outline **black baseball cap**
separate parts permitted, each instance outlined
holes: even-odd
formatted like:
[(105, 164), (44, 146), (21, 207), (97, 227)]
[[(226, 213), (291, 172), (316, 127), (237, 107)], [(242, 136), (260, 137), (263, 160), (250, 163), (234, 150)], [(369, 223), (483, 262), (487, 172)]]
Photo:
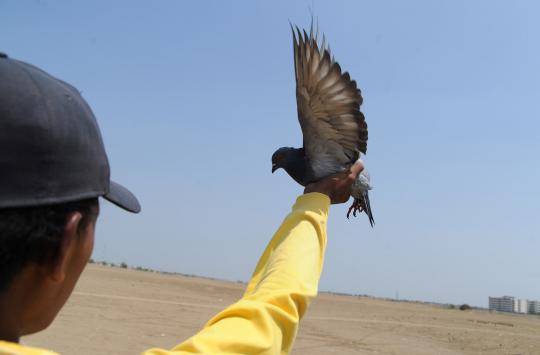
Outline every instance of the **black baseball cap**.
[(110, 168), (100, 132), (97, 122), (89, 106), (74, 87), (29, 64), (9, 58), (6, 54), (0, 53), (0, 208), (28, 207), (63, 203), (101, 196), (127, 211), (138, 213), (141, 208), (137, 198), (127, 189), (121, 185), (110, 180)]

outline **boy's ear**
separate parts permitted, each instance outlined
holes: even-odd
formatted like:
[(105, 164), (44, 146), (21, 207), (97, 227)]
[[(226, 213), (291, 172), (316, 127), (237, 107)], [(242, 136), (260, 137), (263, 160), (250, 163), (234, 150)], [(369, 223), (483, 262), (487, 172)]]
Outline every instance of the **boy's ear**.
[(59, 251), (56, 258), (53, 262), (50, 277), (55, 282), (61, 282), (65, 279), (70, 263), (71, 258), (75, 250), (77, 244), (78, 232), (82, 217), (80, 212), (75, 211), (68, 214), (62, 237), (62, 240)]

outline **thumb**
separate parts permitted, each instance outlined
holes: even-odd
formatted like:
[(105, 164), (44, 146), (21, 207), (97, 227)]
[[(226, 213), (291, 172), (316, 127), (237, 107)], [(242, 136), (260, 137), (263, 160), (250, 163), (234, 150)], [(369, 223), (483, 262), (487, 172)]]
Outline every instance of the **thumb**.
[(363, 161), (359, 160), (358, 160), (351, 166), (350, 171), (350, 176), (354, 177), (356, 180), (356, 178), (364, 169), (364, 165)]

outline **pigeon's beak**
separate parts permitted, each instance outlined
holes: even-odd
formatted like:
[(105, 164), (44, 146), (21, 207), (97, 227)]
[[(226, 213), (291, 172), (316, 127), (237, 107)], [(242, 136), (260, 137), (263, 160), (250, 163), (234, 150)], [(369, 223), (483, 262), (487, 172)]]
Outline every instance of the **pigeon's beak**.
[(273, 173), (280, 168), (279, 167), (277, 164), (273, 163), (272, 166), (272, 173)]

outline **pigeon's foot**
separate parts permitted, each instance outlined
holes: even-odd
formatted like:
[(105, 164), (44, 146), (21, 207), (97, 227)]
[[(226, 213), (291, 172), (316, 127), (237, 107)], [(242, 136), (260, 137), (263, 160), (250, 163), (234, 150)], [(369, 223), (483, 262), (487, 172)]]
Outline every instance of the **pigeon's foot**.
[(363, 205), (361, 204), (359, 199), (355, 198), (353, 203), (350, 207), (347, 213), (348, 220), (352, 211), (353, 216), (356, 217), (357, 212), (362, 212), (364, 209)]

